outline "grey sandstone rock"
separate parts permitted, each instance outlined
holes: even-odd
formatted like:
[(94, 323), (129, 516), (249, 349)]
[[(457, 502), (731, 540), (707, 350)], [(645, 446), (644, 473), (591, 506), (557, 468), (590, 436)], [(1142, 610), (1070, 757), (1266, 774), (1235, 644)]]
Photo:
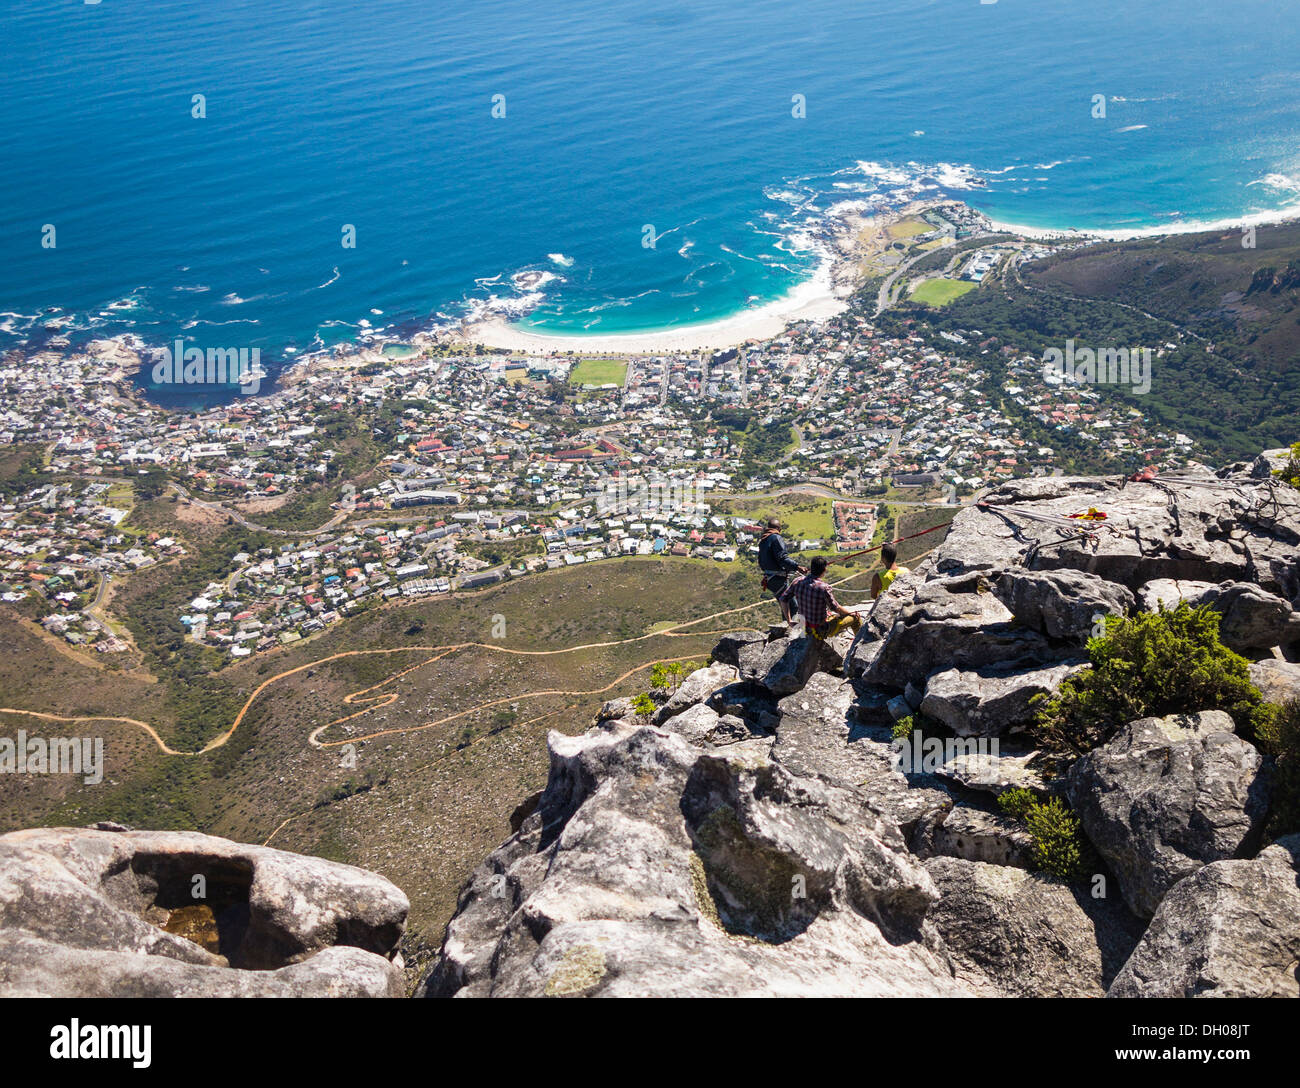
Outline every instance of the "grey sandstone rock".
[(1266, 702), (1281, 703), (1294, 699), (1300, 699), (1300, 664), (1276, 659), (1266, 659), (1250, 664), (1249, 671), (1252, 681), (1260, 690)]
[(810, 637), (776, 639), (767, 643), (754, 643), (742, 647), (738, 655), (740, 678), (763, 688), (774, 696), (783, 696), (799, 691), (815, 672), (833, 669), (836, 665), (825, 643)]
[(1020, 869), (939, 856), (925, 863), (941, 895), (930, 915), (958, 965), (958, 976), (983, 993), (1030, 997), (1100, 997), (1138, 940), (1142, 928), (1114, 901), (1094, 900), (1085, 892), (1045, 876)]
[(1194, 607), (1207, 605), (1221, 613), (1220, 635), (1225, 644), (1239, 652), (1257, 650), (1291, 642), (1300, 637), (1300, 619), (1289, 602), (1257, 585), (1246, 582), (1224, 582), (1220, 584), (1159, 579), (1145, 584), (1139, 593), (1143, 606), (1152, 613), (1162, 607), (1169, 610), (1184, 602)]
[(1009, 818), (960, 803), (944, 813), (928, 830), (922, 843), (913, 840), (913, 848), (921, 857), (940, 856), (1025, 869), (1031, 868), (1032, 836), (1020, 823)]
[(1257, 843), (1268, 807), (1269, 771), (1257, 749), (1235, 735), (1232, 719), (1220, 710), (1191, 715), (1140, 719), (1123, 728), (1111, 741), (1076, 761), (1066, 778), (1066, 792), (1087, 836), (1114, 871), (1126, 901), (1135, 914), (1150, 919), (1170, 888), (1205, 864), (1243, 855)]
[(1134, 594), (1124, 586), (1081, 571), (1065, 569), (1061, 570), (1035, 571), (1018, 568), (1004, 571), (996, 580), (996, 592), (1017, 621), (1051, 638), (1071, 641), (1082, 645), (1090, 636), (1098, 616), (1123, 616), (1131, 612), (1135, 604)]
[(736, 667), (719, 662), (710, 665), (696, 670), (684, 679), (654, 716), (654, 720), (660, 724), (691, 706), (705, 701), (709, 696), (737, 679)]
[(724, 634), (715, 646), (711, 655), (714, 661), (739, 668), (739, 655), (741, 650), (747, 646), (766, 643), (768, 635), (758, 631), (742, 630)]
[(819, 777), (837, 785), (860, 788), (873, 806), (897, 822), (905, 837), (911, 837), (917, 825), (947, 810), (953, 804), (946, 790), (932, 777), (921, 775), (907, 776), (900, 770), (890, 748), (888, 731), (862, 727), (853, 716), (855, 690), (848, 684), (826, 674), (817, 674), (802, 691), (781, 700), (776, 742), (771, 757), (795, 775)]
[(539, 810), (474, 873), (463, 890), (437, 962), (420, 989), (423, 995), (559, 996), (968, 994), (954, 979), (943, 946), (924, 918), (936, 895), (928, 874), (908, 855), (898, 826), (872, 809), (858, 792), (792, 773), (762, 756), (708, 752), (660, 729), (623, 727), (572, 737), (550, 734), (551, 772)]
[(1061, 664), (1020, 669), (997, 665), (969, 671), (950, 669), (933, 675), (928, 679), (920, 709), (925, 714), (941, 722), (959, 736), (994, 736), (1026, 727), (1032, 723), (1036, 707), (1030, 705), (1035, 696), (1055, 692), (1062, 682), (1086, 667), (1082, 662), (1067, 662)]
[(868, 682), (903, 689), (909, 683), (922, 683), (932, 673), (951, 668), (973, 669), (993, 664), (1020, 661), (1046, 661), (1058, 656), (1044, 635), (1015, 624), (1013, 615), (991, 590), (988, 583), (980, 574), (929, 581), (917, 590), (912, 601), (901, 609), (894, 624), (862, 677)]
[(1255, 859), (1220, 861), (1208, 864), (1173, 886), (1162, 901), (1143, 938), (1111, 986), (1110, 997), (1300, 997), (1300, 835), (1291, 835), (1266, 848)]
[(382, 996), (401, 994), (402, 974), (395, 960), (408, 909), (408, 899), (388, 881), (363, 869), (189, 832), (114, 832), (91, 829), (50, 828), (15, 832), (0, 837), (0, 975), (15, 992), (52, 995), (155, 996), (329, 993)]

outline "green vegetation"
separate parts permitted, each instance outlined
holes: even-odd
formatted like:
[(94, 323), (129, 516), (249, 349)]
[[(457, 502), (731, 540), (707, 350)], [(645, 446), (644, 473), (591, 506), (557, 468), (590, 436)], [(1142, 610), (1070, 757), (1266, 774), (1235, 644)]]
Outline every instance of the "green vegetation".
[(742, 457), (742, 475), (747, 478), (763, 474), (794, 447), (796, 440), (792, 425), (788, 419), (762, 420), (751, 410), (737, 405), (713, 410), (713, 422), (731, 431), (731, 438), (740, 444)]
[(1082, 835), (1079, 821), (1059, 798), (1053, 797), (1041, 802), (1029, 789), (1013, 788), (1000, 793), (996, 801), (1004, 815), (1023, 824), (1032, 837), (1031, 863), (1037, 870), (1067, 881), (1080, 879), (1086, 872), (1085, 860), (1091, 857), (1090, 848)]
[[(332, 505), (341, 499), (343, 484), (352, 483), (362, 487), (361, 478), (374, 469), (383, 454), (382, 435), (377, 437), (363, 421), (343, 411), (323, 412), (316, 420), (316, 427), (336, 456), (327, 462), (324, 478), (298, 488), (283, 505), (270, 512), (251, 516), (250, 520), (275, 529), (302, 530), (319, 528), (335, 514)], [(259, 466), (259, 470), (278, 471), (285, 467), (268, 453)]]
[(915, 724), (913, 716), (909, 715), (895, 722), (891, 731), (891, 738), (895, 741), (909, 741), (915, 728)]
[(1300, 489), (1300, 441), (1290, 446), (1288, 462), (1280, 469), (1275, 473), (1284, 482), (1293, 487)]
[(0, 450), (0, 498), (11, 499), (40, 484), (45, 464), (44, 449), (41, 445), (26, 444), (10, 446)]
[(1276, 760), (1267, 833), (1271, 839), (1300, 831), (1300, 700), (1292, 700), (1275, 709), (1267, 721), (1260, 728), (1258, 737), (1259, 747)]
[(1026, 817), (1029, 811), (1037, 802), (1035, 795), (1029, 790), (1017, 787), (1006, 790), (997, 797), (997, 803), (1004, 814), (1010, 818), (1023, 821)]
[(627, 370), (627, 361), (620, 359), (596, 358), (585, 358), (573, 367), (569, 376), (570, 383), (574, 385), (600, 385), (613, 383), (621, 386), (625, 379)]
[(643, 716), (648, 716), (653, 714), (657, 709), (656, 705), (651, 697), (648, 693), (642, 692), (634, 696), (631, 700), (631, 706), (636, 713)]
[(1031, 804), (1025, 812), (1024, 822), (1033, 838), (1032, 864), (1039, 870), (1064, 880), (1073, 880), (1082, 877), (1084, 848), (1078, 820), (1059, 798), (1054, 797), (1045, 802)]
[(896, 240), (910, 238), (933, 231), (934, 227), (929, 223), (918, 217), (910, 217), (888, 225), (885, 232), (891, 240)]
[(1249, 676), (1247, 660), (1225, 647), (1219, 637), (1219, 614), (1207, 606), (1192, 608), (1184, 603), (1174, 610), (1125, 618), (1107, 617), (1105, 636), (1089, 639), (1088, 648), (1092, 668), (1064, 682), (1057, 693), (1043, 703), (1035, 721), (1038, 738), (1048, 752), (1083, 754), (1110, 739), (1122, 726), (1138, 718), (1218, 709), (1230, 713), (1242, 735), (1252, 739), (1270, 715)]
[(719, 513), (753, 518), (756, 523), (764, 522), (771, 516), (779, 517), (786, 526), (781, 532), (788, 543), (793, 540), (822, 540), (830, 543), (834, 534), (832, 500), (798, 492), (791, 492), (762, 499), (719, 499), (713, 503)]
[(669, 690), (676, 691), (685, 677), (701, 667), (696, 661), (662, 663), (652, 667), (650, 679), (653, 688), (659, 690)]
[(953, 280), (942, 278), (936, 278), (924, 281), (910, 292), (909, 299), (913, 301), (936, 307), (942, 307), (975, 289), (977, 285), (973, 282)]

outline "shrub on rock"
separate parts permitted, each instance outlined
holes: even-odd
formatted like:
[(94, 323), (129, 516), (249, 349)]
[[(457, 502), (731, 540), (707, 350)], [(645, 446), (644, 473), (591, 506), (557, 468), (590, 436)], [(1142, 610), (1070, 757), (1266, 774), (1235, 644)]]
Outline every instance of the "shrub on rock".
[(1042, 746), (1051, 751), (1081, 755), (1108, 741), (1121, 727), (1137, 719), (1208, 710), (1226, 711), (1244, 735), (1252, 738), (1270, 716), (1259, 692), (1251, 680), (1246, 659), (1228, 649), (1219, 638), (1219, 614), (1210, 608), (1181, 605), (1177, 609), (1123, 618), (1107, 618), (1105, 635), (1088, 641), (1091, 668), (1065, 681), (1056, 695), (1042, 703), (1035, 727)]
[(1259, 731), (1259, 746), (1266, 753), (1275, 757), (1272, 804), (1267, 827), (1267, 837), (1276, 838), (1300, 832), (1300, 699), (1294, 699), (1275, 709)]

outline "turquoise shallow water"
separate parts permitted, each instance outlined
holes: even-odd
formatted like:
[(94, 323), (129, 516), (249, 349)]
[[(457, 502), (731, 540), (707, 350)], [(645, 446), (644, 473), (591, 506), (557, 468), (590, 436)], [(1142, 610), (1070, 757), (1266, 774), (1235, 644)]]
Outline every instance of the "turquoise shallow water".
[[(391, 336), (486, 309), (516, 315), (543, 331), (617, 333), (712, 321), (785, 294), (818, 263), (812, 229), (839, 200), (866, 200), (885, 207), (916, 196), (957, 195), (1002, 221), (1035, 226), (1133, 229), (1218, 221), (1286, 208), (1300, 200), (1300, 6), (1292, 1), (1023, 0), (831, 0), (625, 4), (376, 0), (364, 6), (301, 0), (104, 0), (99, 4), (29, 2), (6, 6), (0, 125), (5, 132), (0, 233), (0, 347), (40, 343), (54, 327), (79, 338), (134, 330), (148, 342), (258, 348), (272, 372), (311, 348), (368, 334)], [(41, 249), (41, 227), (55, 224), (58, 248)], [(206, 95), (207, 118), (191, 117), (192, 95)], [(340, 245), (344, 224), (356, 227), (356, 248)], [(1094, 95), (1104, 96), (1106, 118), (1091, 117)], [(794, 95), (806, 101), (806, 117), (792, 117)], [(491, 116), (495, 96), (504, 95), (505, 117)]]

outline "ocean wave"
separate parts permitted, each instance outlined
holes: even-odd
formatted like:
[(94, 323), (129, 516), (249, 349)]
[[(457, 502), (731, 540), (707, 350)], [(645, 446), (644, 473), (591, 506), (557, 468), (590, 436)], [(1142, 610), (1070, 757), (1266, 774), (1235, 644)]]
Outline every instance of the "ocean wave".
[(568, 268), (573, 266), (575, 262), (574, 258), (565, 255), (557, 252), (548, 254), (548, 259), (557, 265), (563, 268)]
[(1262, 185), (1280, 191), (1300, 192), (1300, 175), (1292, 176), (1281, 173), (1270, 173), (1264, 177), (1248, 183), (1248, 186)]

